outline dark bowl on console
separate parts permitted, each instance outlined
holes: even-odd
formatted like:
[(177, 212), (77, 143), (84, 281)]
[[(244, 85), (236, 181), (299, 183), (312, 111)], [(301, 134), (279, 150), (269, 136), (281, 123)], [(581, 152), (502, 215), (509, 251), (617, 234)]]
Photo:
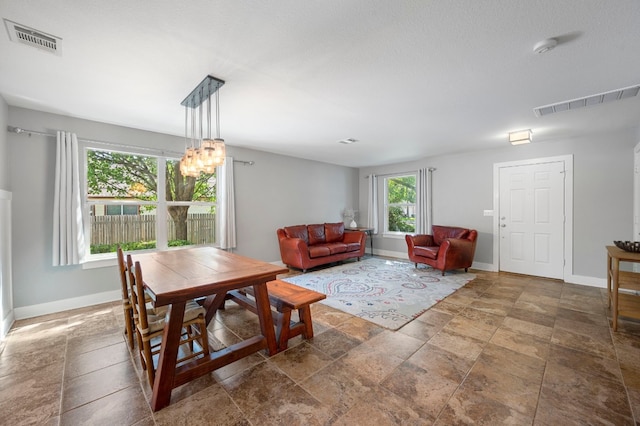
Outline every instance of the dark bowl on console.
[(640, 241), (614, 241), (614, 244), (619, 248), (627, 252), (640, 253)]

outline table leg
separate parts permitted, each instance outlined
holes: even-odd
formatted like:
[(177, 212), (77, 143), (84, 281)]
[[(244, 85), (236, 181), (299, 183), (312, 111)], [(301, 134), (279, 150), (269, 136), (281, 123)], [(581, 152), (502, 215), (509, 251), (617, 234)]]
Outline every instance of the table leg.
[[(181, 302), (172, 304), (169, 311), (170, 318), (164, 329), (161, 345), (158, 365), (154, 382), (151, 404), (152, 411), (156, 411), (169, 405), (172, 391), (178, 351), (183, 321), (186, 302)], [(152, 368), (151, 365), (146, 368)]]
[(253, 285), (254, 295), (257, 313), (258, 314), (262, 335), (266, 338), (269, 356), (275, 355), (277, 352), (277, 342), (274, 327), (272, 314), (268, 294), (266, 282), (265, 283)]
[(206, 311), (206, 317), (205, 315), (206, 324), (208, 325), (215, 315), (216, 312), (225, 301), (226, 296), (226, 292), (221, 292), (207, 297), (203, 305)]
[(617, 331), (618, 303), (618, 291), (619, 285), (618, 281), (619, 277), (619, 259), (614, 258), (612, 268), (612, 293), (613, 299), (612, 322), (612, 328), (614, 332)]
[(609, 308), (611, 307), (612, 293), (612, 285), (611, 287), (612, 281), (611, 283), (612, 275), (611, 277), (612, 271), (612, 258), (610, 254), (607, 254), (607, 290), (608, 300), (607, 307)]

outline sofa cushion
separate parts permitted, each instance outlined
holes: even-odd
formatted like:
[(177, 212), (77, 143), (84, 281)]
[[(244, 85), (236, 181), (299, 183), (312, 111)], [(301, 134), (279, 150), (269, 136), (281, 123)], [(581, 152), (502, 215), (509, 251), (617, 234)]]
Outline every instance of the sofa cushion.
[(461, 238), (467, 238), (469, 234), (469, 230), (464, 228), (432, 225), (432, 229), (433, 233), (434, 243), (439, 246), (445, 239), (450, 238), (460, 239)]
[(331, 253), (329, 247), (326, 246), (328, 245), (323, 244), (321, 245), (309, 245), (308, 249), (310, 258), (316, 258), (320, 257), (329, 256)]
[(324, 224), (312, 224), (307, 226), (309, 238), (309, 244), (310, 246), (318, 244), (326, 243), (325, 233), (325, 229)]
[(346, 243), (346, 251), (349, 252), (356, 251), (360, 250), (361, 246), (359, 242), (354, 242), (350, 243)]
[(344, 222), (339, 222), (337, 223), (324, 223), (325, 229), (325, 237), (327, 243), (339, 242), (343, 242), (344, 228)]
[(288, 238), (297, 238), (302, 239), (305, 243), (309, 243), (308, 231), (306, 225), (297, 225), (295, 226), (290, 226), (284, 228), (285, 233)]
[(328, 243), (324, 244), (324, 246), (328, 247), (332, 255), (335, 254), (343, 253), (347, 251), (347, 244), (339, 242), (335, 242), (333, 243)]
[(435, 246), (430, 247), (422, 246), (414, 246), (414, 254), (420, 256), (426, 257), (432, 259), (437, 259), (437, 255), (439, 250), (439, 247)]

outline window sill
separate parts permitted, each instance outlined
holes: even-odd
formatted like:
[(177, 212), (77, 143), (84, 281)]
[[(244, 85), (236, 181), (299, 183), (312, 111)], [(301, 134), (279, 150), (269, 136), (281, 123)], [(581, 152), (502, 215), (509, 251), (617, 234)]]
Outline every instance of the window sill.
[(113, 256), (102, 258), (96, 258), (86, 261), (82, 263), (82, 269), (85, 270), (101, 268), (108, 267), (117, 266), (117, 260), (114, 253), (112, 253)]
[(397, 239), (404, 239), (406, 234), (412, 234), (408, 232), (406, 233), (383, 233), (382, 237), (384, 238)]
[[(114, 251), (113, 253), (109, 253), (93, 255), (89, 259), (84, 261), (81, 265), (83, 270), (95, 269), (109, 267), (117, 266), (118, 262), (117, 261), (116, 253)], [(170, 247), (164, 250), (150, 249), (152, 250), (140, 250), (129, 253), (140, 254), (161, 251), (168, 251), (179, 250), (196, 247), (202, 246), (206, 246), (206, 244), (201, 245), (194, 245), (174, 247)]]

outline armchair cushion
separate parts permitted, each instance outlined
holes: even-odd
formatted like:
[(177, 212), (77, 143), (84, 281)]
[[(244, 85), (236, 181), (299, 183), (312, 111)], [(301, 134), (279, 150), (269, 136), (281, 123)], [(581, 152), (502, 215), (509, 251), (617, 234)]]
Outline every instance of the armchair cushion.
[(415, 255), (427, 257), (431, 259), (437, 259), (439, 248), (438, 246), (415, 246), (414, 249), (414, 253)]

